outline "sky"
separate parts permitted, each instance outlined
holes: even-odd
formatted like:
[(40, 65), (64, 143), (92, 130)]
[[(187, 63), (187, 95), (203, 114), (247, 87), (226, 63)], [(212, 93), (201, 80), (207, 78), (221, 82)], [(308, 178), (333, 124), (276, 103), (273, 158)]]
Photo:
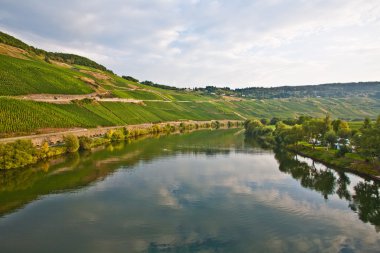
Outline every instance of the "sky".
[(47, 0), (0, 0), (0, 30), (11, 34), (36, 47), (48, 50), (79, 54), (90, 58), (104, 65), (119, 75), (129, 75), (139, 79), (180, 87), (199, 87), (207, 85), (236, 87), (296, 85), (342, 82), (373, 81), (380, 80), (380, 0), (193, 0)]

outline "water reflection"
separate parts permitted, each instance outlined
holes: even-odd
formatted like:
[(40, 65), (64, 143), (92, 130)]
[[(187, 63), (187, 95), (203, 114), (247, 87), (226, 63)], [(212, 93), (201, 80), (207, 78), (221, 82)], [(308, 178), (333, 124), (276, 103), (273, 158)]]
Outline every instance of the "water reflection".
[(351, 181), (348, 173), (334, 170), (312, 161), (312, 160), (299, 157), (284, 150), (278, 149), (275, 152), (275, 156), (279, 163), (279, 167), (280, 171), (291, 175), (294, 179), (298, 180), (303, 187), (319, 192), (326, 200), (331, 196), (336, 195), (341, 199), (345, 199), (352, 210), (358, 213), (359, 218), (364, 222), (368, 222), (379, 227), (380, 223), (380, 183), (369, 179), (362, 179), (356, 180), (355, 185), (351, 185)]
[(71, 191), (75, 189), (79, 189), (97, 182), (104, 179), (120, 167), (126, 167), (130, 168), (142, 161), (149, 161), (159, 157), (171, 156), (183, 153), (205, 154), (208, 156), (214, 156), (221, 153), (228, 154), (232, 149), (241, 147), (243, 138), (242, 135), (234, 136), (241, 129), (229, 129), (231, 130), (209, 131), (210, 130), (182, 134), (179, 139), (177, 135), (165, 136), (161, 135), (144, 137), (124, 142), (109, 144), (104, 147), (99, 147), (91, 151), (70, 154), (46, 161), (40, 163), (30, 168), (5, 171), (0, 171), (0, 217), (19, 208), (43, 195)]
[(120, 144), (50, 161), (47, 166), (40, 166), (20, 171), (11, 171), (2, 174), (0, 189), (0, 206), (3, 216), (0, 220), (0, 252), (232, 252), (377, 252), (380, 246), (380, 236), (374, 228), (378, 223), (379, 188), (376, 183), (348, 173), (337, 172), (312, 161), (281, 151), (264, 150), (245, 140), (237, 129), (214, 131), (204, 131), (176, 136), (160, 137)]

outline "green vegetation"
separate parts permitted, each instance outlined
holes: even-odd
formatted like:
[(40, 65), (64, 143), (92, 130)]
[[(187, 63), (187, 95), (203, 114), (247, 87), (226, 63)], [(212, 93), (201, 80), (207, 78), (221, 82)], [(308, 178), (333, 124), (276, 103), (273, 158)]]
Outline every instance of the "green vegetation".
[[(52, 53), (36, 49), (9, 35), (0, 32), (0, 42), (25, 50), (22, 59), (0, 54), (0, 105), (0, 137), (38, 132), (46, 128), (59, 128), (111, 126), (182, 120), (219, 120), (223, 119), (238, 120), (255, 117), (262, 119), (283, 120), (287, 125), (293, 119), (302, 115), (322, 117), (328, 113), (337, 118), (354, 120), (366, 117), (373, 119), (380, 113), (379, 87), (378, 83), (342, 84), (294, 87), (233, 89), (209, 86), (205, 88), (185, 89), (159, 84), (149, 81), (140, 82), (136, 78), (129, 76), (120, 77), (107, 70), (102, 66), (86, 58), (70, 54)], [(30, 100), (16, 100), (10, 96), (34, 94), (89, 94), (95, 93), (102, 98), (127, 98), (144, 101), (138, 104), (115, 102), (97, 102), (89, 99), (65, 104), (34, 102)], [(361, 127), (356, 122), (349, 122), (350, 127), (357, 130)], [(327, 96), (327, 91), (331, 91), (332, 96)]]
[[(259, 118), (269, 118), (273, 115), (281, 115), (280, 109), (274, 110), (274, 106), (270, 100), (266, 101), (267, 109), (263, 105), (259, 107), (262, 102), (251, 101), (241, 102), (227, 102), (223, 101), (207, 102), (189, 102), (185, 103), (177, 102), (146, 102), (143, 104), (138, 104), (115, 102), (97, 102), (65, 104), (54, 104), (15, 99), (0, 97), (0, 133), (4, 136), (11, 133), (30, 133), (45, 128), (60, 128), (83, 127), (89, 128), (100, 126), (108, 126), (145, 123), (150, 122), (154, 123), (158, 122), (182, 120), (220, 120), (224, 119), (237, 120), (242, 120), (242, 117), (250, 118), (253, 114)], [(305, 112), (302, 103), (298, 102), (298, 112), (293, 109), (297, 104), (289, 101), (285, 101), (281, 107), (284, 122), (288, 118), (293, 118), (298, 116)], [(344, 100), (325, 110), (329, 112), (338, 111), (338, 108), (349, 101)], [(313, 113), (307, 109), (305, 114), (316, 116), (322, 116), (324, 112), (324, 108), (320, 108), (320, 112)], [(277, 107), (278, 101), (272, 101)], [(359, 110), (355, 117), (361, 115)], [(366, 107), (372, 107), (369, 103)], [(373, 110), (371, 115), (377, 111)], [(338, 116), (340, 112), (335, 112)]]
[(47, 63), (51, 60), (57, 61), (69, 64), (75, 64), (89, 67), (105, 71), (112, 72), (100, 64), (99, 64), (87, 58), (80, 56), (72, 54), (58, 53), (52, 52), (48, 52), (44, 50), (35, 48), (11, 36), (0, 31), (0, 42), (17, 48), (20, 48), (30, 53), (35, 54), (41, 58), (43, 58)]
[(0, 31), (0, 43), (2, 43), (15, 47), (20, 48), (24, 50), (33, 50), (34, 48), (28, 45), (20, 40)]
[(67, 128), (79, 126), (84, 127), (109, 126), (114, 124), (113, 123), (102, 117), (90, 111), (84, 106), (73, 104), (53, 104), (15, 99), (5, 98), (0, 98), (0, 133), (5, 134), (19, 132), (27, 133), (32, 132), (38, 129), (49, 128)]
[(45, 52), (45, 61), (48, 61), (53, 60), (73, 65), (79, 65), (88, 67), (104, 71), (110, 72), (113, 73), (105, 67), (87, 58), (80, 56), (72, 54), (59, 53), (51, 52)]
[(14, 58), (8, 56), (0, 55), (0, 95), (12, 95), (35, 94), (41, 93), (62, 94), (83, 94), (90, 93), (93, 91), (90, 86), (84, 83), (78, 76), (83, 76), (83, 74), (75, 72), (69, 69), (55, 66), (40, 61), (26, 60)]
[(79, 150), (80, 144), (78, 137), (74, 135), (66, 135), (63, 140), (65, 144), (65, 146), (67, 150), (67, 152), (71, 153), (75, 152)]
[[(5, 170), (23, 167), (27, 165), (33, 164), (41, 160), (66, 153), (74, 153), (80, 150), (90, 150), (94, 147), (107, 143), (128, 140), (146, 135), (154, 134), (154, 135), (163, 133), (168, 134), (177, 131), (184, 131), (208, 128), (218, 129), (226, 126), (218, 121), (214, 121), (210, 123), (208, 122), (200, 124), (185, 123), (183, 122), (178, 126), (169, 124), (163, 125), (153, 125), (147, 128), (136, 128), (132, 129), (122, 128), (109, 130), (103, 137), (91, 138), (84, 136), (68, 135), (63, 137), (63, 145), (60, 146), (50, 147), (46, 141), (39, 148), (34, 146), (30, 140), (19, 140), (13, 143), (0, 144), (0, 170)], [(241, 126), (239, 122), (228, 122), (228, 128)]]
[(303, 86), (285, 86), (268, 88), (258, 87), (245, 88), (241, 89), (236, 89), (235, 91), (239, 96), (243, 96), (251, 98), (259, 99), (282, 98), (307, 98), (312, 97), (316, 98), (320, 97), (327, 98), (338, 98), (354, 96), (367, 96), (377, 94), (380, 90), (380, 82), (360, 82), (358, 83), (340, 83), (324, 84), (316, 86), (309, 85)]
[[(295, 179), (304, 187), (320, 193), (325, 199), (330, 199), (335, 193), (340, 199), (344, 199), (348, 202), (348, 206), (357, 214), (362, 221), (376, 225), (380, 225), (380, 217), (378, 211), (380, 207), (379, 196), (379, 182), (370, 180), (351, 182), (349, 176), (345, 173), (339, 170), (335, 172), (329, 168), (316, 168), (314, 164), (310, 165), (308, 163), (299, 161), (293, 154), (281, 148), (277, 148), (275, 151), (275, 156), (279, 163), (279, 168), (281, 172), (291, 175)], [(323, 153), (323, 151), (317, 153)]]
[[(240, 144), (243, 140), (243, 135), (234, 135), (241, 130), (239, 129), (211, 130), (196, 131), (191, 133), (185, 133), (179, 138), (176, 134), (154, 138), (142, 138), (136, 139), (132, 138), (125, 142), (121, 142), (107, 143), (103, 148), (93, 149), (91, 152), (91, 159), (88, 159), (89, 153), (85, 151), (67, 154), (56, 159), (43, 160), (36, 165), (30, 168), (5, 170), (0, 172), (0, 217), (30, 202), (53, 192), (62, 192), (80, 188), (103, 178), (122, 166), (131, 166), (143, 160), (148, 161), (160, 156), (166, 156), (171, 155), (178, 150), (179, 145), (182, 152), (193, 152), (193, 150), (210, 154), (210, 148), (214, 145), (220, 145), (228, 147), (234, 144), (238, 138)], [(98, 143), (102, 141), (108, 141), (104, 138), (98, 138), (96, 139), (91, 139), (93, 143)], [(50, 152), (58, 147), (50, 147), (49, 152)], [(111, 158), (113, 163), (104, 162)], [(169, 147), (164, 151), (163, 146)], [(135, 154), (137, 149), (139, 155), (132, 155)], [(127, 156), (124, 154), (133, 154)]]
[(316, 117), (323, 117), (327, 113), (335, 116), (333, 118), (352, 119), (362, 119), (365, 117), (376, 118), (380, 111), (379, 100), (362, 97), (354, 97), (350, 98), (301, 98), (279, 99), (253, 100), (248, 100), (232, 102), (229, 103), (230, 108), (249, 118), (253, 117), (260, 118), (268, 118), (277, 117), (282, 119), (293, 118), (305, 115)]
[(370, 175), (380, 175), (380, 115), (376, 123), (371, 123), (370, 119), (366, 118), (359, 129), (352, 130), (347, 122), (339, 119), (332, 121), (328, 115), (324, 118), (301, 117), (293, 121), (291, 126), (278, 121), (275, 130), (263, 125), (258, 119), (245, 121), (246, 136), (255, 138), (261, 143), (267, 145), (275, 145), (284, 146), (289, 149), (301, 154), (330, 165), (342, 168), (350, 169), (360, 173), (364, 173)]
[(225, 110), (216, 104), (210, 103), (195, 103), (197, 104), (166, 102), (147, 102), (145, 105), (126, 103), (109, 102), (77, 104), (53, 104), (6, 98), (0, 98), (0, 132), (4, 135), (11, 133), (28, 133), (37, 131), (39, 129), (50, 128), (90, 127), (135, 124), (150, 122), (154, 123), (167, 121), (186, 120), (220, 120), (224, 119), (241, 120), (237, 115)]
[(124, 90), (114, 89), (113, 91), (112, 89), (112, 94), (117, 97), (122, 98), (126, 98), (142, 100), (163, 100), (162, 96), (159, 95), (153, 92), (141, 90)]

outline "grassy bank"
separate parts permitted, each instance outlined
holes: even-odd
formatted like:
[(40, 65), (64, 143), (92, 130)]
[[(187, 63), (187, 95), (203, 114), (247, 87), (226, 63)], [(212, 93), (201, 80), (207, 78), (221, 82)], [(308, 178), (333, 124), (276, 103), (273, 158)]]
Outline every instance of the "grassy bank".
[(288, 145), (287, 148), (291, 151), (314, 160), (322, 163), (329, 166), (345, 170), (362, 175), (366, 175), (376, 179), (380, 179), (380, 163), (373, 163), (366, 161), (359, 155), (355, 153), (348, 153), (341, 157), (337, 156), (337, 150), (329, 149), (325, 147), (317, 147), (313, 148), (311, 144), (303, 143), (296, 145)]

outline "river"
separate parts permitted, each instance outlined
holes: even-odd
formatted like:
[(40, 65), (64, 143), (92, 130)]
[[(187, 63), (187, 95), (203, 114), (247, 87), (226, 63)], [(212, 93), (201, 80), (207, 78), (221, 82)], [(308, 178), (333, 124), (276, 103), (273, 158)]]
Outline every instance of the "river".
[(379, 184), (356, 175), (328, 168), (311, 160), (290, 154), (282, 150), (265, 150), (246, 140), (241, 129), (205, 130), (177, 135), (160, 136), (109, 145), (87, 152), (78, 153), (54, 159), (29, 168), (0, 173), (0, 252), (195, 252), (380, 252), (380, 207)]

